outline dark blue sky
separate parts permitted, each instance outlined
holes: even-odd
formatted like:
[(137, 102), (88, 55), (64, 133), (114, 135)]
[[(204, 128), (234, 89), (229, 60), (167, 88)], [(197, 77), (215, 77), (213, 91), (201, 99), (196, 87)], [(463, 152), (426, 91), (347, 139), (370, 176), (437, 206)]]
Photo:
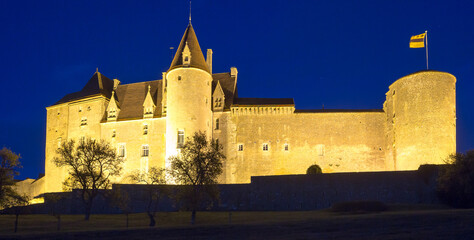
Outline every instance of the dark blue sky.
[[(226, 72), (234, 65), (239, 71), (238, 84), (240, 97), (271, 97), (294, 98), (297, 109), (326, 108), (365, 109), (381, 108), (389, 85), (400, 77), (425, 68), (425, 49), (408, 49), (409, 37), (428, 30), (430, 69), (449, 72), (457, 77), (457, 116), (458, 152), (474, 148), (474, 118), (472, 103), (474, 88), (474, 1), (275, 1), (216, 1), (194, 0), (192, 7), (192, 21), (202, 49), (213, 48), (213, 72)], [(0, 110), (0, 147), (5, 146), (22, 155), (23, 169), (19, 178), (34, 178), (44, 170), (46, 107), (53, 104), (66, 94), (80, 90), (94, 73), (96, 67), (109, 78), (118, 78), (124, 83), (147, 81), (161, 78), (161, 72), (166, 71), (171, 63), (171, 47), (177, 47), (188, 22), (188, 1), (0, 1), (0, 62), (1, 70)]]

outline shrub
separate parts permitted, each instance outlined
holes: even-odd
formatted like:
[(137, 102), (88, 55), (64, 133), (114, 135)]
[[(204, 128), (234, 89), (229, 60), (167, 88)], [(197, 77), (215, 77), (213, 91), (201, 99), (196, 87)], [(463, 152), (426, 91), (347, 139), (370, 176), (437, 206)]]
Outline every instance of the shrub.
[(306, 174), (321, 174), (322, 172), (321, 168), (316, 164), (312, 165), (307, 169)]
[(351, 201), (349, 202), (342, 202), (336, 203), (331, 206), (331, 211), (335, 212), (352, 213), (376, 212), (380, 212), (385, 211), (389, 208), (388, 207), (387, 205), (379, 201)]
[(471, 150), (464, 154), (459, 153), (451, 155), (446, 162), (447, 164), (445, 167), (440, 169), (440, 173), (438, 179), (437, 193), (440, 200), (444, 203), (454, 207), (463, 208), (470, 208), (474, 207), (474, 150)]

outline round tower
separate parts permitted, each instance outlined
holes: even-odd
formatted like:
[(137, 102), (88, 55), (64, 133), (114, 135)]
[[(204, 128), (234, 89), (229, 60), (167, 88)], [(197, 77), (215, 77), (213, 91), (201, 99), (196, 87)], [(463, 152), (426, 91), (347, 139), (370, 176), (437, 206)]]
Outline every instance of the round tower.
[(212, 113), (211, 108), (211, 95), (212, 77), (203, 55), (193, 28), (190, 23), (185, 32), (169, 69), (166, 74), (165, 78), (167, 110), (166, 123), (166, 158), (165, 165), (169, 167), (168, 157), (175, 155), (179, 152), (180, 145), (186, 141), (188, 137), (192, 137), (194, 133), (199, 131), (206, 132), (207, 136), (211, 136)]
[(445, 159), (451, 154), (456, 152), (456, 116), (455, 87), (456, 79), (453, 75), (443, 72), (427, 70), (414, 73), (399, 79), (390, 86), (387, 95), (387, 100), (384, 107), (387, 115), (387, 134), (388, 140), (387, 153), (388, 169), (401, 170), (415, 170), (422, 164), (443, 164)]

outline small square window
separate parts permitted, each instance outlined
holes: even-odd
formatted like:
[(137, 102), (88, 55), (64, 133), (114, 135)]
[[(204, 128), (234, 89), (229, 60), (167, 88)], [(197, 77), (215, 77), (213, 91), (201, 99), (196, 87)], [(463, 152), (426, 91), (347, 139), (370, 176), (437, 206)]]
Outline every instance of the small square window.
[(284, 151), (289, 151), (289, 146), (286, 142), (284, 145)]
[(243, 144), (238, 144), (238, 151), (243, 151)]
[(84, 117), (81, 119), (81, 123), (80, 126), (84, 126), (87, 125), (87, 119), (88, 118)]
[(262, 147), (263, 152), (264, 151), (268, 151), (269, 148), (267, 143), (264, 143)]

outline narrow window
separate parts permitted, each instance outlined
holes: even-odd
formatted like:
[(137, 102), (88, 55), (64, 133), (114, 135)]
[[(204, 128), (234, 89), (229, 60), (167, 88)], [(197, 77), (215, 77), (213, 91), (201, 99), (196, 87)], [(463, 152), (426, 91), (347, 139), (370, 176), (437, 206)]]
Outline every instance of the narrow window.
[(220, 126), (219, 125), (219, 119), (216, 119), (215, 124), (215, 129), (218, 130)]
[(184, 132), (183, 130), (179, 130), (178, 133), (177, 147), (180, 148), (182, 148), (184, 145)]
[(183, 78), (180, 76), (178, 76), (178, 80), (181, 80)]
[(113, 130), (112, 133), (112, 138), (115, 138), (116, 136), (116, 130)]
[(147, 135), (148, 133), (148, 125), (146, 124), (144, 125), (143, 126), (143, 135)]
[(318, 155), (320, 156), (324, 156), (324, 145), (320, 144), (322, 145), (318, 145), (317, 147), (318, 151)]
[(142, 157), (148, 157), (149, 155), (149, 146), (147, 145), (142, 145)]
[(243, 151), (243, 144), (238, 144), (238, 151)]
[(126, 151), (125, 144), (121, 144), (119, 145), (119, 149), (118, 156), (121, 157), (125, 157), (126, 153)]
[(264, 151), (268, 151), (268, 144), (266, 143), (264, 143), (262, 149)]
[(284, 145), (284, 149), (285, 151), (289, 151), (289, 146), (286, 142)]

